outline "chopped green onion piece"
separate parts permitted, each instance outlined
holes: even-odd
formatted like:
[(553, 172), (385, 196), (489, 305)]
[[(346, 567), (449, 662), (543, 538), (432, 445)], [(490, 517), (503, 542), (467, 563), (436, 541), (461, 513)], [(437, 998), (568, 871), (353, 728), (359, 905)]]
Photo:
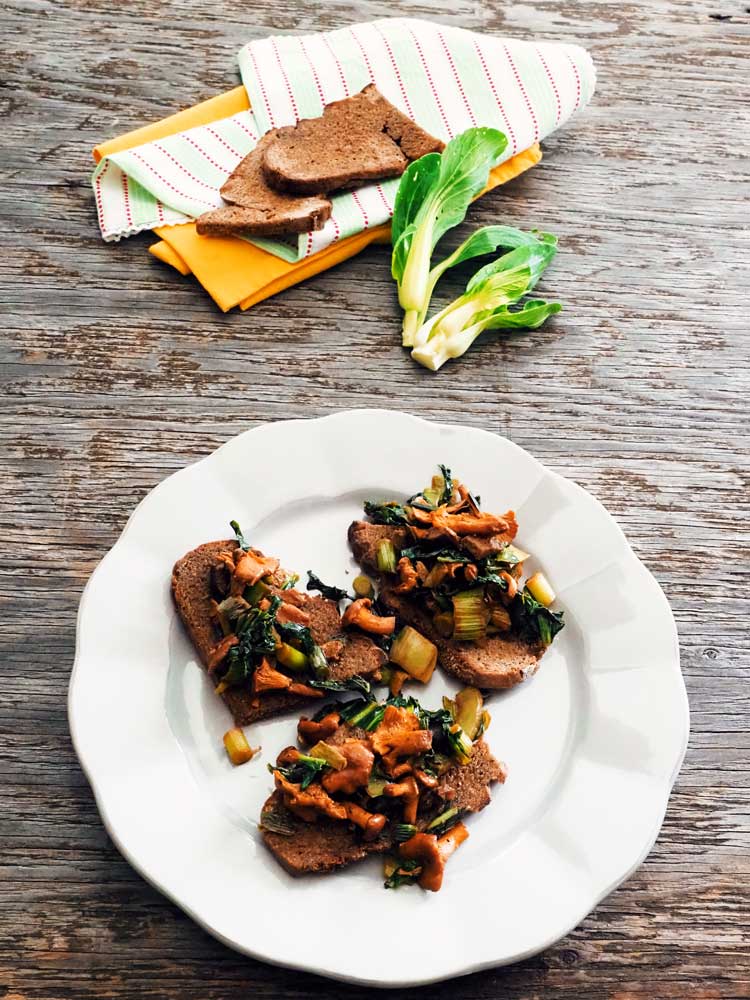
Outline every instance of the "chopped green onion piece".
[(497, 557), (498, 561), (507, 563), (511, 565), (515, 565), (524, 561), (530, 557), (529, 553), (512, 544), (508, 544), (498, 553)]
[(395, 825), (394, 830), (394, 838), (396, 842), (401, 843), (409, 839), (417, 833), (417, 828), (414, 824), (400, 823)]
[(457, 807), (453, 806), (437, 816), (429, 823), (425, 829), (426, 832), (434, 832), (439, 828), (448, 828), (448, 825), (452, 826), (457, 820), (459, 816), (459, 811)]
[(363, 574), (357, 576), (353, 581), (353, 589), (357, 597), (362, 598), (372, 598), (374, 593), (374, 588), (371, 579)]
[(499, 632), (503, 632), (510, 631), (512, 624), (511, 618), (509, 612), (504, 608), (499, 606), (491, 609), (489, 625), (495, 630)]
[(390, 661), (398, 666), (411, 676), (423, 683), (427, 683), (433, 674), (437, 660), (437, 647), (420, 633), (410, 626), (405, 626), (394, 640), (389, 653)]
[(380, 572), (391, 573), (396, 573), (397, 560), (396, 551), (392, 541), (388, 538), (384, 538), (379, 541), (376, 552), (377, 567)]
[(544, 574), (540, 570), (531, 576), (526, 583), (526, 587), (535, 599), (546, 608), (550, 606), (555, 600), (555, 594), (550, 583)]
[(448, 611), (441, 611), (433, 617), (433, 624), (440, 635), (447, 638), (452, 635), (454, 627), (454, 617), (452, 612)]
[(347, 761), (346, 757), (335, 747), (321, 740), (316, 743), (309, 751), (309, 756), (324, 760), (329, 766), (335, 770), (341, 770), (346, 767)]
[(483, 709), (483, 699), (480, 691), (474, 687), (467, 687), (457, 693), (455, 697), (456, 712), (453, 719), (463, 730), (470, 740), (475, 740), (481, 724)]
[(381, 722), (385, 712), (385, 706), (376, 704), (378, 702), (371, 702), (347, 720), (350, 726), (357, 726), (371, 732)]
[(472, 590), (459, 592), (452, 597), (454, 616), (454, 622), (453, 639), (459, 641), (474, 641), (483, 637), (486, 631), (488, 617), (487, 610), (484, 600), (484, 589), (480, 587)]
[(470, 760), (473, 750), (473, 746), (472, 742), (464, 731), (456, 723), (448, 729), (447, 735), (453, 754), (457, 759), (460, 764), (465, 765)]
[(245, 588), (244, 596), (246, 601), (252, 605), (257, 605), (265, 597), (270, 593), (270, 588), (261, 579), (250, 587)]
[(242, 729), (240, 728), (233, 728), (225, 733), (223, 739), (224, 745), (228, 756), (232, 764), (237, 766), (251, 760), (260, 748), (251, 748)]
[(275, 655), (278, 663), (294, 673), (303, 673), (309, 665), (309, 658), (303, 653), (287, 643), (282, 643), (276, 650)]
[(422, 497), (433, 507), (437, 507), (442, 493), (442, 488), (431, 488), (433, 487), (423, 490)]

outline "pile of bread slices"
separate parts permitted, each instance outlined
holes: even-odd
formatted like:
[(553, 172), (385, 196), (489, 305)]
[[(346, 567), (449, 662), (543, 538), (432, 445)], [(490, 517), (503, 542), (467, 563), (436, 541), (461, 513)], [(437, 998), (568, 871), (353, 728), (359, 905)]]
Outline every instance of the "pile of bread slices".
[(373, 84), (358, 93), (326, 106), (321, 116), (267, 132), (234, 170), (219, 191), (227, 205), (207, 212), (198, 219), (197, 230), (202, 235), (225, 236), (232, 235), (283, 236), (322, 229), (332, 212), (331, 194), (402, 174), (410, 162), (430, 152), (442, 151), (444, 143), (426, 132), (384, 98)]

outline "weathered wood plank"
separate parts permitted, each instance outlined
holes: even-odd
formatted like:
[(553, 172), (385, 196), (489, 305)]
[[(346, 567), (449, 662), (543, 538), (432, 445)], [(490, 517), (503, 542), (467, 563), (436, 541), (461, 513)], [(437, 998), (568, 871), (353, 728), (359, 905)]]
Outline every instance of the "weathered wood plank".
[[(480, 29), (579, 41), (591, 48), (599, 69), (599, 92), (587, 113), (546, 143), (543, 165), (474, 206), (472, 224), (500, 219), (557, 232), (563, 249), (546, 284), (567, 306), (545, 329), (525, 338), (489, 341), (435, 376), (414, 367), (398, 346), (396, 307), (385, 248), (377, 248), (247, 313), (222, 316), (196, 285), (147, 257), (145, 235), (113, 246), (98, 240), (88, 177), (93, 144), (233, 86), (237, 42), (275, 30), (314, 30), (395, 12), (380, 0), (257, 3), (240, 12), (224, 2), (200, 6), (181, 0), (113, 5), (100, 0), (11, 0), (0, 12), (5, 44), (0, 100), (3, 113), (2, 208), (0, 406), (0, 636), (4, 677), (0, 716), (0, 986), (8, 1000), (184, 997), (217, 1000), (243, 992), (266, 998), (371, 995), (244, 959), (224, 949), (142, 881), (120, 857), (105, 833), (67, 735), (65, 704), (79, 595), (91, 570), (115, 540), (134, 505), (160, 480), (254, 422), (366, 405), (392, 407), (503, 432), (603, 499), (664, 587), (677, 616), (694, 729), (691, 743), (659, 840), (646, 864), (564, 941), (530, 961), (423, 991), (432, 997), (574, 1000), (737, 999), (750, 997), (750, 824), (748, 654), (748, 365), (746, 291), (748, 262), (746, 80), (750, 17), (745, 3), (696, 4), (678, 0), (626, 0), (622, 4), (532, 0), (523, 5), (413, 2), (407, 12)], [(457, 274), (445, 283), (446, 298), (461, 286)]]

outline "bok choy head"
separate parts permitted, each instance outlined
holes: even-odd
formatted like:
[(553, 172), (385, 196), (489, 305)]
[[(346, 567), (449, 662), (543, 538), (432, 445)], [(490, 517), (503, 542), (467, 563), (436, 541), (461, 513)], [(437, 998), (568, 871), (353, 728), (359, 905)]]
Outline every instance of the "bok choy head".
[(447, 360), (461, 356), (484, 329), (536, 328), (550, 315), (561, 310), (560, 304), (537, 299), (521, 301), (533, 288), (556, 253), (556, 239), (548, 234), (541, 234), (533, 243), (520, 246), (482, 268), (469, 282), (464, 294), (417, 330), (412, 358), (431, 370), (438, 370)]
[(396, 198), (392, 223), (392, 274), (398, 285), (399, 301), (404, 311), (404, 343), (411, 346), (414, 334), (424, 320), (434, 282), (430, 281), (431, 256), (435, 246), (444, 233), (463, 221), (470, 203), (486, 186), (491, 168), (497, 163), (507, 146), (505, 134), (490, 128), (472, 128), (450, 141), (442, 154), (434, 153), (424, 156), (410, 164), (401, 179)]

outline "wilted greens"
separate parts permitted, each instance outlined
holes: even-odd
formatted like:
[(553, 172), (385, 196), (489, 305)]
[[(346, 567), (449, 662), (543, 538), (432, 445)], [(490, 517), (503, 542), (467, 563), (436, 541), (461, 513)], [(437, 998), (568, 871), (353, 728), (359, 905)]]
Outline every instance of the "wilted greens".
[(324, 597), (334, 601), (337, 603), (348, 597), (347, 591), (341, 588), (323, 583), (316, 574), (309, 570), (307, 571), (308, 581), (306, 587), (307, 591), (316, 590)]
[(544, 646), (550, 645), (555, 636), (564, 626), (563, 613), (553, 611), (536, 600), (526, 587), (516, 597), (512, 603), (510, 609), (511, 617), (515, 626), (521, 634), (532, 641), (541, 641)]

